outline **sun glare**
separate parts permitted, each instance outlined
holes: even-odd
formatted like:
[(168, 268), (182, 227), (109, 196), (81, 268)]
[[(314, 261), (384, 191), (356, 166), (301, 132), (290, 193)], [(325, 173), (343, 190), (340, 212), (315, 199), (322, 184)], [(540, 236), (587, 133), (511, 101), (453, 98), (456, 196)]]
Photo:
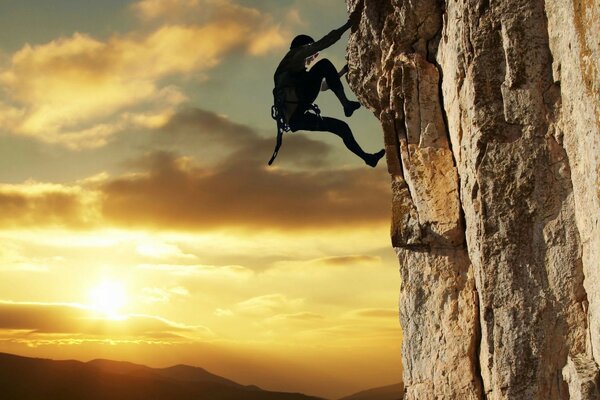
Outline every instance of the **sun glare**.
[(102, 314), (107, 318), (112, 319), (119, 319), (123, 318), (119, 311), (126, 305), (127, 299), (125, 287), (122, 283), (114, 281), (106, 280), (100, 283), (90, 291), (90, 300), (92, 309)]

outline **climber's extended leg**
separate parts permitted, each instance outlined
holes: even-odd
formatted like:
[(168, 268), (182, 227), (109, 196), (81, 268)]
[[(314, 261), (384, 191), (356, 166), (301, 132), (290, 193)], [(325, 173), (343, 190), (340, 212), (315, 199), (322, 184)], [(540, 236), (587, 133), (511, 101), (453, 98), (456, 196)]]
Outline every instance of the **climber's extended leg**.
[(300, 130), (313, 131), (323, 131), (333, 133), (341, 138), (348, 149), (362, 159), (368, 166), (375, 167), (385, 153), (384, 150), (374, 154), (366, 153), (356, 141), (349, 126), (344, 122), (340, 120), (328, 117), (321, 117), (309, 112), (303, 114), (297, 113), (290, 120), (290, 128), (294, 131)]
[(319, 82), (319, 89), (322, 80), (325, 79), (328, 87), (332, 90), (344, 108), (344, 112), (347, 117), (350, 117), (354, 111), (360, 107), (360, 102), (350, 101), (347, 97), (338, 73), (332, 62), (327, 59), (322, 59), (315, 64), (309, 71), (310, 80)]

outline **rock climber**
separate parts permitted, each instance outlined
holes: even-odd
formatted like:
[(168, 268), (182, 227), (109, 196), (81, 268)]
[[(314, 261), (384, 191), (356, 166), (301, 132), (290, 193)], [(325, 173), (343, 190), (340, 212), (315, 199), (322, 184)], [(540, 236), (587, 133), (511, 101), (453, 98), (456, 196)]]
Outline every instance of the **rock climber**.
[(345, 145), (349, 150), (358, 156), (369, 166), (375, 167), (385, 153), (383, 149), (376, 153), (366, 153), (356, 141), (348, 124), (338, 119), (322, 116), (318, 107), (313, 103), (317, 97), (320, 91), (331, 89), (341, 103), (346, 117), (350, 117), (360, 106), (358, 102), (349, 100), (346, 95), (340, 78), (349, 71), (347, 65), (338, 72), (332, 62), (326, 58), (317, 62), (307, 71), (307, 67), (318, 57), (320, 51), (327, 48), (339, 40), (344, 32), (353, 26), (357, 14), (356, 10), (345, 25), (334, 30), (316, 42), (309, 35), (298, 35), (292, 40), (290, 49), (280, 63), (274, 75), (275, 86), (274, 95), (275, 104), (272, 108), (272, 116), (277, 122), (278, 127), (276, 147), (269, 164), (270, 166), (276, 157), (282, 142), (283, 133), (289, 131), (295, 132), (299, 130), (330, 132), (342, 138)]

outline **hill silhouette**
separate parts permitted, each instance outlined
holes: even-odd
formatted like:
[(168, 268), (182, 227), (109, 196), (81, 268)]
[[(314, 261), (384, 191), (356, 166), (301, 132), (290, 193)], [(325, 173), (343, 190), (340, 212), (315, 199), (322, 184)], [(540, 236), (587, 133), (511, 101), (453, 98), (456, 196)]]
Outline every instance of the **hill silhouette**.
[(23, 357), (0, 352), (0, 388), (2, 388), (2, 399), (21, 400), (148, 400), (319, 400), (319, 398), (296, 393), (274, 392), (263, 390), (256, 386), (246, 386), (210, 373), (201, 368), (179, 365), (167, 368), (153, 368), (131, 363), (106, 360), (94, 360), (86, 363), (72, 360), (61, 361)]
[(397, 384), (389, 385), (375, 388), (363, 391), (344, 397), (338, 400), (403, 400), (403, 386), (402, 382)]

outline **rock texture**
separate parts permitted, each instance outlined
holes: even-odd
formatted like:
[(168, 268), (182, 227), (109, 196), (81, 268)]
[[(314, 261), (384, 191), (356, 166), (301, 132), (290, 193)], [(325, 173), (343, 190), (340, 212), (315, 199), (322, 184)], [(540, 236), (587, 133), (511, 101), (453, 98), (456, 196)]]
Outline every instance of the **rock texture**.
[(600, 359), (600, 48), (600, 2), (596, 0), (347, 0), (348, 10), (361, 12), (360, 24), (351, 32), (348, 48), (349, 83), (359, 98), (381, 120), (393, 190), (391, 239), (399, 258), (402, 281), (400, 314), (403, 336), (404, 383), (407, 399), (597, 399), (598, 374), (580, 372), (597, 370)]
[(563, 376), (569, 387), (569, 392), (571, 395), (571, 400), (577, 400), (594, 399), (600, 396), (598, 384), (598, 377), (599, 373), (597, 364), (591, 360), (581, 356), (574, 356), (573, 358), (569, 357), (568, 360), (567, 365), (563, 370)]

